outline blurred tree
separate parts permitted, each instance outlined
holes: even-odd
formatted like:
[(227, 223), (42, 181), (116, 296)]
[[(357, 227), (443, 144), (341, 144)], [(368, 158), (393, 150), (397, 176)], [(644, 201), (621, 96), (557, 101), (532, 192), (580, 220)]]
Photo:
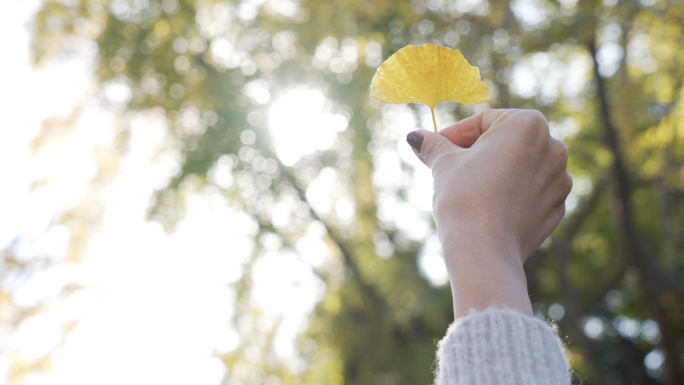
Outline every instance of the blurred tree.
[[(436, 343), (452, 320), (450, 290), (427, 279), (417, 266), (425, 254), (432, 224), (429, 212), (419, 210), (407, 226), (396, 214), (405, 208), (414, 187), (421, 182), (418, 169), (397, 154), (404, 134), (421, 125), (426, 112), (419, 107), (382, 106), (368, 99), (368, 88), (375, 66), (405, 44), (433, 43), (459, 49), (480, 71), (492, 90), (491, 107), (537, 108), (549, 118), (551, 134), (569, 144), (571, 157), (568, 169), (576, 180), (565, 221), (526, 266), (535, 312), (558, 321), (567, 341), (576, 381), (591, 384), (684, 383), (682, 334), (684, 299), (682, 278), (684, 218), (684, 103), (681, 99), (684, 67), (684, 4), (679, 0), (606, 1), (489, 0), (426, 1), (282, 0), (46, 0), (34, 23), (34, 52), (37, 61), (82, 49), (97, 50), (97, 77), (106, 96), (123, 89), (124, 98), (109, 98), (127, 111), (158, 110), (165, 114), (170, 131), (182, 148), (181, 168), (149, 212), (169, 228), (183, 215), (183, 189), (211, 189), (251, 214), (259, 224), (256, 248), (238, 285), (236, 324), (241, 332), (239, 348), (223, 356), (229, 384), (414, 384), (430, 382)], [(300, 338), (298, 354), (306, 365), (282, 365), (272, 345), (278, 328), (251, 299), (254, 266), (273, 247), (296, 251), (298, 241), (313, 229), (321, 229), (332, 252), (325, 261), (312, 267), (327, 289)], [(292, 103), (309, 103), (344, 121), (332, 147), (288, 158), (285, 146), (306, 147), (306, 138), (287, 141), (277, 136), (274, 99), (300, 97)], [(473, 107), (448, 105), (439, 107), (438, 119), (444, 122), (473, 114)], [(315, 182), (323, 177), (334, 180), (333, 192), (323, 205)], [(429, 229), (417, 237), (410, 227), (424, 223)], [(321, 101), (303, 89), (319, 90), (330, 100)], [(125, 144), (125, 118), (121, 130)]]

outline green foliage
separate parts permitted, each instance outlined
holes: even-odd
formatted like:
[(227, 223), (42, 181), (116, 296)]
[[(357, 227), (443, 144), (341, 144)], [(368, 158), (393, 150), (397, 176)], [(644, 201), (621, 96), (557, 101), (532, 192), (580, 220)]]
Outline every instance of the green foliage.
[[(102, 86), (121, 83), (132, 90), (126, 111), (162, 108), (174, 136), (182, 143), (182, 170), (159, 195), (150, 215), (171, 228), (182, 215), (182, 203), (176, 191), (189, 183), (198, 187), (212, 182), (212, 171), (222, 160), (231, 163), (236, 182), (221, 190), (233, 205), (241, 207), (259, 221), (259, 235), (274, 234), (291, 250), (311, 223), (323, 223), (331, 255), (316, 271), (327, 288), (300, 340), (300, 354), (309, 366), (301, 374), (273, 359), (271, 343), (276, 329), (243, 331), (239, 349), (223, 356), (232, 384), (258, 383), (273, 374), (288, 384), (429, 384), (436, 345), (452, 319), (449, 287), (430, 285), (417, 268), (423, 239), (412, 239), (401, 227), (377, 214), (387, 198), (405, 201), (414, 169), (402, 160), (403, 180), (384, 190), (373, 181), (380, 151), (397, 149), (385, 119), (395, 110), (382, 109), (368, 98), (368, 85), (379, 61), (407, 44), (433, 43), (459, 49), (478, 68), (492, 91), (491, 107), (537, 108), (546, 114), (554, 135), (563, 137), (570, 148), (569, 170), (576, 182), (566, 220), (526, 267), (535, 309), (545, 318), (553, 303), (563, 304), (566, 315), (558, 317), (562, 335), (566, 335), (576, 377), (586, 384), (679, 383), (683, 366), (681, 281), (684, 223), (684, 103), (681, 99), (684, 67), (684, 3), (677, 0), (632, 1), (458, 1), (318, 0), (253, 2), (229, 0), (92, 0), (68, 1), (47, 0), (34, 24), (34, 50), (36, 61), (96, 45), (98, 61), (97, 77)], [(274, 150), (267, 119), (269, 102), (299, 84), (321, 90), (333, 101), (332, 110), (348, 116), (349, 123), (330, 150), (303, 157), (292, 167), (283, 165)], [(333, 213), (318, 213), (305, 191), (324, 168), (334, 169), (355, 209), (352, 223)], [(251, 267), (263, 254), (257, 248), (238, 286), (236, 323), (256, 322), (264, 314), (250, 303)], [(661, 334), (632, 335), (621, 329), (632, 320), (655, 320)], [(643, 357), (657, 347), (668, 354), (664, 369), (647, 375)], [(272, 207), (279, 202), (298, 208), (285, 225), (274, 220)], [(587, 317), (597, 317), (605, 327), (600, 335), (582, 332)], [(610, 128), (602, 118), (607, 107), (612, 127), (618, 134), (617, 148), (605, 140)], [(597, 46), (604, 82), (597, 82), (590, 46)], [(468, 105), (440, 111), (457, 119), (474, 113)], [(655, 263), (673, 283), (668, 287), (638, 256)], [(620, 185), (616, 162), (626, 169), (628, 185)], [(258, 346), (261, 359), (247, 359), (246, 350)], [(381, 240), (392, 256), (380, 258), (377, 254)], [(632, 210), (625, 219), (623, 202)], [(243, 136), (249, 130), (255, 141)]]

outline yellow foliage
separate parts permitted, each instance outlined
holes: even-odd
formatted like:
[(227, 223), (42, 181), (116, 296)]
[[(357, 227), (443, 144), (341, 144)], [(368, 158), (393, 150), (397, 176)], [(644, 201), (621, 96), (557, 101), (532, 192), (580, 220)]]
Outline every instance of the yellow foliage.
[(657, 158), (652, 158), (643, 163), (642, 167), (642, 171), (644, 175), (650, 178), (657, 176), (661, 172), (663, 165), (661, 156)]
[(653, 177), (661, 173), (664, 165), (665, 160), (666, 148), (676, 152), (684, 139), (684, 102), (680, 100), (672, 108), (668, 115), (663, 118), (658, 124), (646, 130), (634, 139), (630, 147), (630, 155), (636, 159), (640, 159), (640, 172), (647, 177)]
[(566, 354), (568, 358), (568, 361), (572, 368), (576, 370), (582, 368), (584, 365), (584, 358), (582, 354), (578, 352), (566, 349)]
[(334, 315), (338, 313), (340, 309), (341, 305), (339, 296), (335, 295), (330, 295), (325, 298), (323, 305), (326, 311), (330, 314)]
[(608, 254), (606, 251), (608, 247), (607, 241), (598, 233), (594, 232), (590, 232), (582, 235), (576, 238), (572, 245), (572, 250), (581, 255), (591, 255), (592, 257), (591, 263), (598, 267), (606, 266)]
[(169, 33), (171, 29), (169, 24), (166, 20), (162, 19), (157, 22), (154, 27), (154, 31), (158, 36), (162, 38), (166, 37)]
[(420, 103), (428, 105), (432, 112), (434, 122), (434, 106), (440, 102), (451, 101), (468, 104), (475, 104), (489, 101), (489, 91), (487, 85), (481, 81), (479, 69), (470, 65), (459, 51), (430, 44), (418, 46), (407, 46), (401, 49), (394, 54), (378, 68), (372, 80), (371, 91), (371, 96), (385, 103)]
[(603, 167), (607, 167), (611, 165), (613, 161), (613, 156), (611, 152), (607, 149), (605, 148), (599, 148), (595, 153), (595, 159), (597, 163), (598, 164)]
[(638, 139), (638, 143), (645, 148), (657, 148), (662, 147), (669, 143), (673, 140), (674, 133), (669, 124), (668, 125), (666, 119), (659, 125), (651, 128), (644, 132)]

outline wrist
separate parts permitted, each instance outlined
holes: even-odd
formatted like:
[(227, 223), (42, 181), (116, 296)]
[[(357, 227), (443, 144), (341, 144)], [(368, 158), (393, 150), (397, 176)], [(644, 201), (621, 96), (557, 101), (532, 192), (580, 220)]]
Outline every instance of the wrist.
[(494, 220), (485, 220), (481, 218), (474, 220), (460, 214), (457, 219), (437, 221), (437, 232), (445, 253), (450, 255), (454, 262), (458, 262), (463, 259), (472, 259), (474, 255), (482, 258), (495, 257), (509, 263), (511, 268), (521, 266), (526, 257), (519, 238), (512, 229), (516, 226), (509, 225), (504, 219)]
[(459, 318), (468, 314), (472, 309), (483, 310), (489, 307), (510, 308), (532, 316), (532, 309), (527, 290), (527, 283), (523, 267), (521, 251), (507, 242), (500, 240), (490, 240), (474, 237), (452, 237), (442, 242), (453, 295), (455, 316)]

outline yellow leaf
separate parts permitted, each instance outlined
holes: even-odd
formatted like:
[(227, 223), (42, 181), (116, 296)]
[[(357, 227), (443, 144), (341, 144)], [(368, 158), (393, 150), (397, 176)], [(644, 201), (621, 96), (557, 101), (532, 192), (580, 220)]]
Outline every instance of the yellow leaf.
[(487, 85), (481, 80), (478, 68), (470, 65), (459, 51), (430, 44), (425, 44), (420, 46), (407, 46), (399, 50), (384, 62), (377, 70), (372, 80), (371, 91), (371, 96), (385, 103), (423, 103), (430, 107), (435, 125), (435, 132), (437, 129), (433, 107), (440, 102), (451, 101), (468, 104), (476, 104), (489, 101), (489, 91)]
[(168, 22), (166, 20), (162, 19), (156, 23), (154, 27), (154, 31), (159, 37), (163, 38), (167, 36), (170, 31), (170, 26)]

